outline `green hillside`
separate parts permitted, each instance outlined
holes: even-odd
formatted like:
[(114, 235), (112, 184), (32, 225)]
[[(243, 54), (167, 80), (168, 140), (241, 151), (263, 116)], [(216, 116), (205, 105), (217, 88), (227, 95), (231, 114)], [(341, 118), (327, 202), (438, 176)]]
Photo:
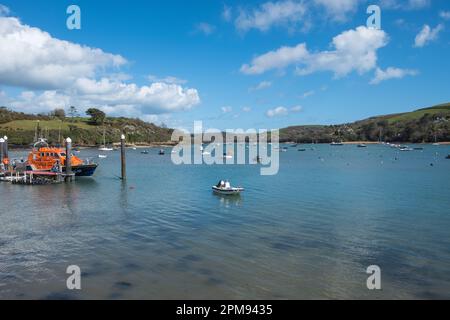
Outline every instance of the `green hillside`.
[(295, 141), (305, 143), (309, 143), (313, 141), (319, 142), (344, 141), (377, 141), (381, 138), (384, 141), (397, 142), (421, 142), (450, 141), (450, 103), (446, 103), (431, 107), (419, 109), (411, 112), (377, 116), (352, 123), (324, 126), (294, 126), (282, 129), (280, 132), (280, 139), (283, 141)]
[(44, 115), (30, 115), (9, 110), (4, 107), (0, 107), (0, 136), (8, 135), (11, 145), (30, 145), (34, 141), (37, 130), (39, 136), (46, 137), (51, 144), (58, 144), (62, 138), (70, 136), (76, 145), (89, 146), (103, 144), (103, 135), (104, 131), (107, 144), (120, 141), (120, 135), (124, 132), (127, 137), (127, 142), (139, 144), (160, 143), (170, 141), (172, 130), (154, 125), (155, 124), (145, 122), (139, 119), (121, 118), (106, 117), (101, 124), (92, 123), (92, 118), (76, 117), (71, 118), (65, 117), (59, 118), (54, 116)]

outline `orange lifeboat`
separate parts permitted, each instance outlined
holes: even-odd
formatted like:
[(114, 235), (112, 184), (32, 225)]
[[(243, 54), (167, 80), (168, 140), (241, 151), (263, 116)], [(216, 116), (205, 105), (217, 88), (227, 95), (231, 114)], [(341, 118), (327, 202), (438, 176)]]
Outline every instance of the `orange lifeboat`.
[[(33, 171), (45, 171), (60, 170), (65, 173), (66, 163), (66, 150), (62, 148), (50, 147), (45, 140), (41, 139), (35, 143), (32, 150), (28, 156), (27, 167)], [(97, 168), (97, 164), (93, 163), (86, 163), (78, 157), (71, 155), (71, 163), (72, 171), (77, 176), (92, 176)]]

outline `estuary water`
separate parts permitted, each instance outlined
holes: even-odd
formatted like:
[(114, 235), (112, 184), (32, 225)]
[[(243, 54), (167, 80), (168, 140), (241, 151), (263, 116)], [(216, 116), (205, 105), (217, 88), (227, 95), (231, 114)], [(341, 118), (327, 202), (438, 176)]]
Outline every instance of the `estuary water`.
[[(141, 154), (140, 150), (127, 150), (128, 181), (124, 184), (120, 179), (120, 152), (110, 152), (107, 159), (97, 159), (98, 150), (82, 150), (78, 157), (95, 157), (100, 165), (94, 177), (78, 179), (75, 183), (44, 186), (24, 186), (0, 183), (0, 299), (317, 299), (413, 299), (450, 298), (450, 161), (444, 158), (450, 151), (450, 146), (423, 145), (424, 150), (404, 152), (381, 145), (356, 146), (300, 145), (280, 154), (280, 170), (276, 176), (261, 176), (259, 165), (173, 165), (169, 147), (164, 156), (158, 155), (158, 149), (149, 149), (149, 154)], [(216, 196), (211, 191), (211, 186), (222, 178), (247, 188), (240, 197)], [(66, 269), (70, 264), (81, 267), (81, 290), (68, 290)], [(381, 290), (368, 290), (366, 267), (377, 264), (381, 270)], [(26, 152), (13, 152), (12, 157), (23, 157)]]

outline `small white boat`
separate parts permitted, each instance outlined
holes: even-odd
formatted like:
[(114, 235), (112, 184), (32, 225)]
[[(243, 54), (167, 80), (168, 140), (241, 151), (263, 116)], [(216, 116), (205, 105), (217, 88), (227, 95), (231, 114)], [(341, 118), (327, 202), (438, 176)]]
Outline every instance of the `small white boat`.
[(98, 155), (98, 158), (103, 158), (101, 159), (107, 158), (107, 155)]
[(238, 187), (220, 188), (222, 187), (213, 186), (212, 188), (215, 193), (226, 195), (235, 195), (240, 194), (243, 190), (244, 192), (244, 188)]
[(240, 187), (232, 187), (228, 181), (220, 181), (217, 185), (213, 186), (212, 187), (214, 193), (225, 195), (237, 195), (244, 191), (244, 188)]
[(105, 147), (101, 147), (97, 150), (102, 151), (112, 151), (115, 149), (111, 148)]
[(115, 150), (111, 147), (107, 147), (106, 145), (106, 141), (105, 128), (103, 131), (103, 145), (97, 150), (102, 151), (112, 151)]

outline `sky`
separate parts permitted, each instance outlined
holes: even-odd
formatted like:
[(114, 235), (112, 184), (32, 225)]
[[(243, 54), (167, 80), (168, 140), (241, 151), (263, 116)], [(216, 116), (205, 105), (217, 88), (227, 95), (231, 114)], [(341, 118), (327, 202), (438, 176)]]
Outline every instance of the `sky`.
[[(202, 120), (204, 128), (233, 129), (241, 128), (272, 129), (293, 125), (346, 123), (376, 115), (409, 111), (450, 101), (450, 0), (292, 0), (252, 1), (210, 0), (176, 1), (36, 0), (0, 0), (0, 104), (15, 110), (32, 113), (46, 113), (56, 108), (68, 108), (74, 104), (82, 114), (88, 107), (98, 107), (111, 116), (129, 116), (173, 127), (192, 128), (194, 121)], [(68, 6), (73, 4), (80, 8), (81, 29), (69, 30), (66, 24)], [(379, 5), (381, 26), (377, 28), (367, 27), (368, 5)]]

